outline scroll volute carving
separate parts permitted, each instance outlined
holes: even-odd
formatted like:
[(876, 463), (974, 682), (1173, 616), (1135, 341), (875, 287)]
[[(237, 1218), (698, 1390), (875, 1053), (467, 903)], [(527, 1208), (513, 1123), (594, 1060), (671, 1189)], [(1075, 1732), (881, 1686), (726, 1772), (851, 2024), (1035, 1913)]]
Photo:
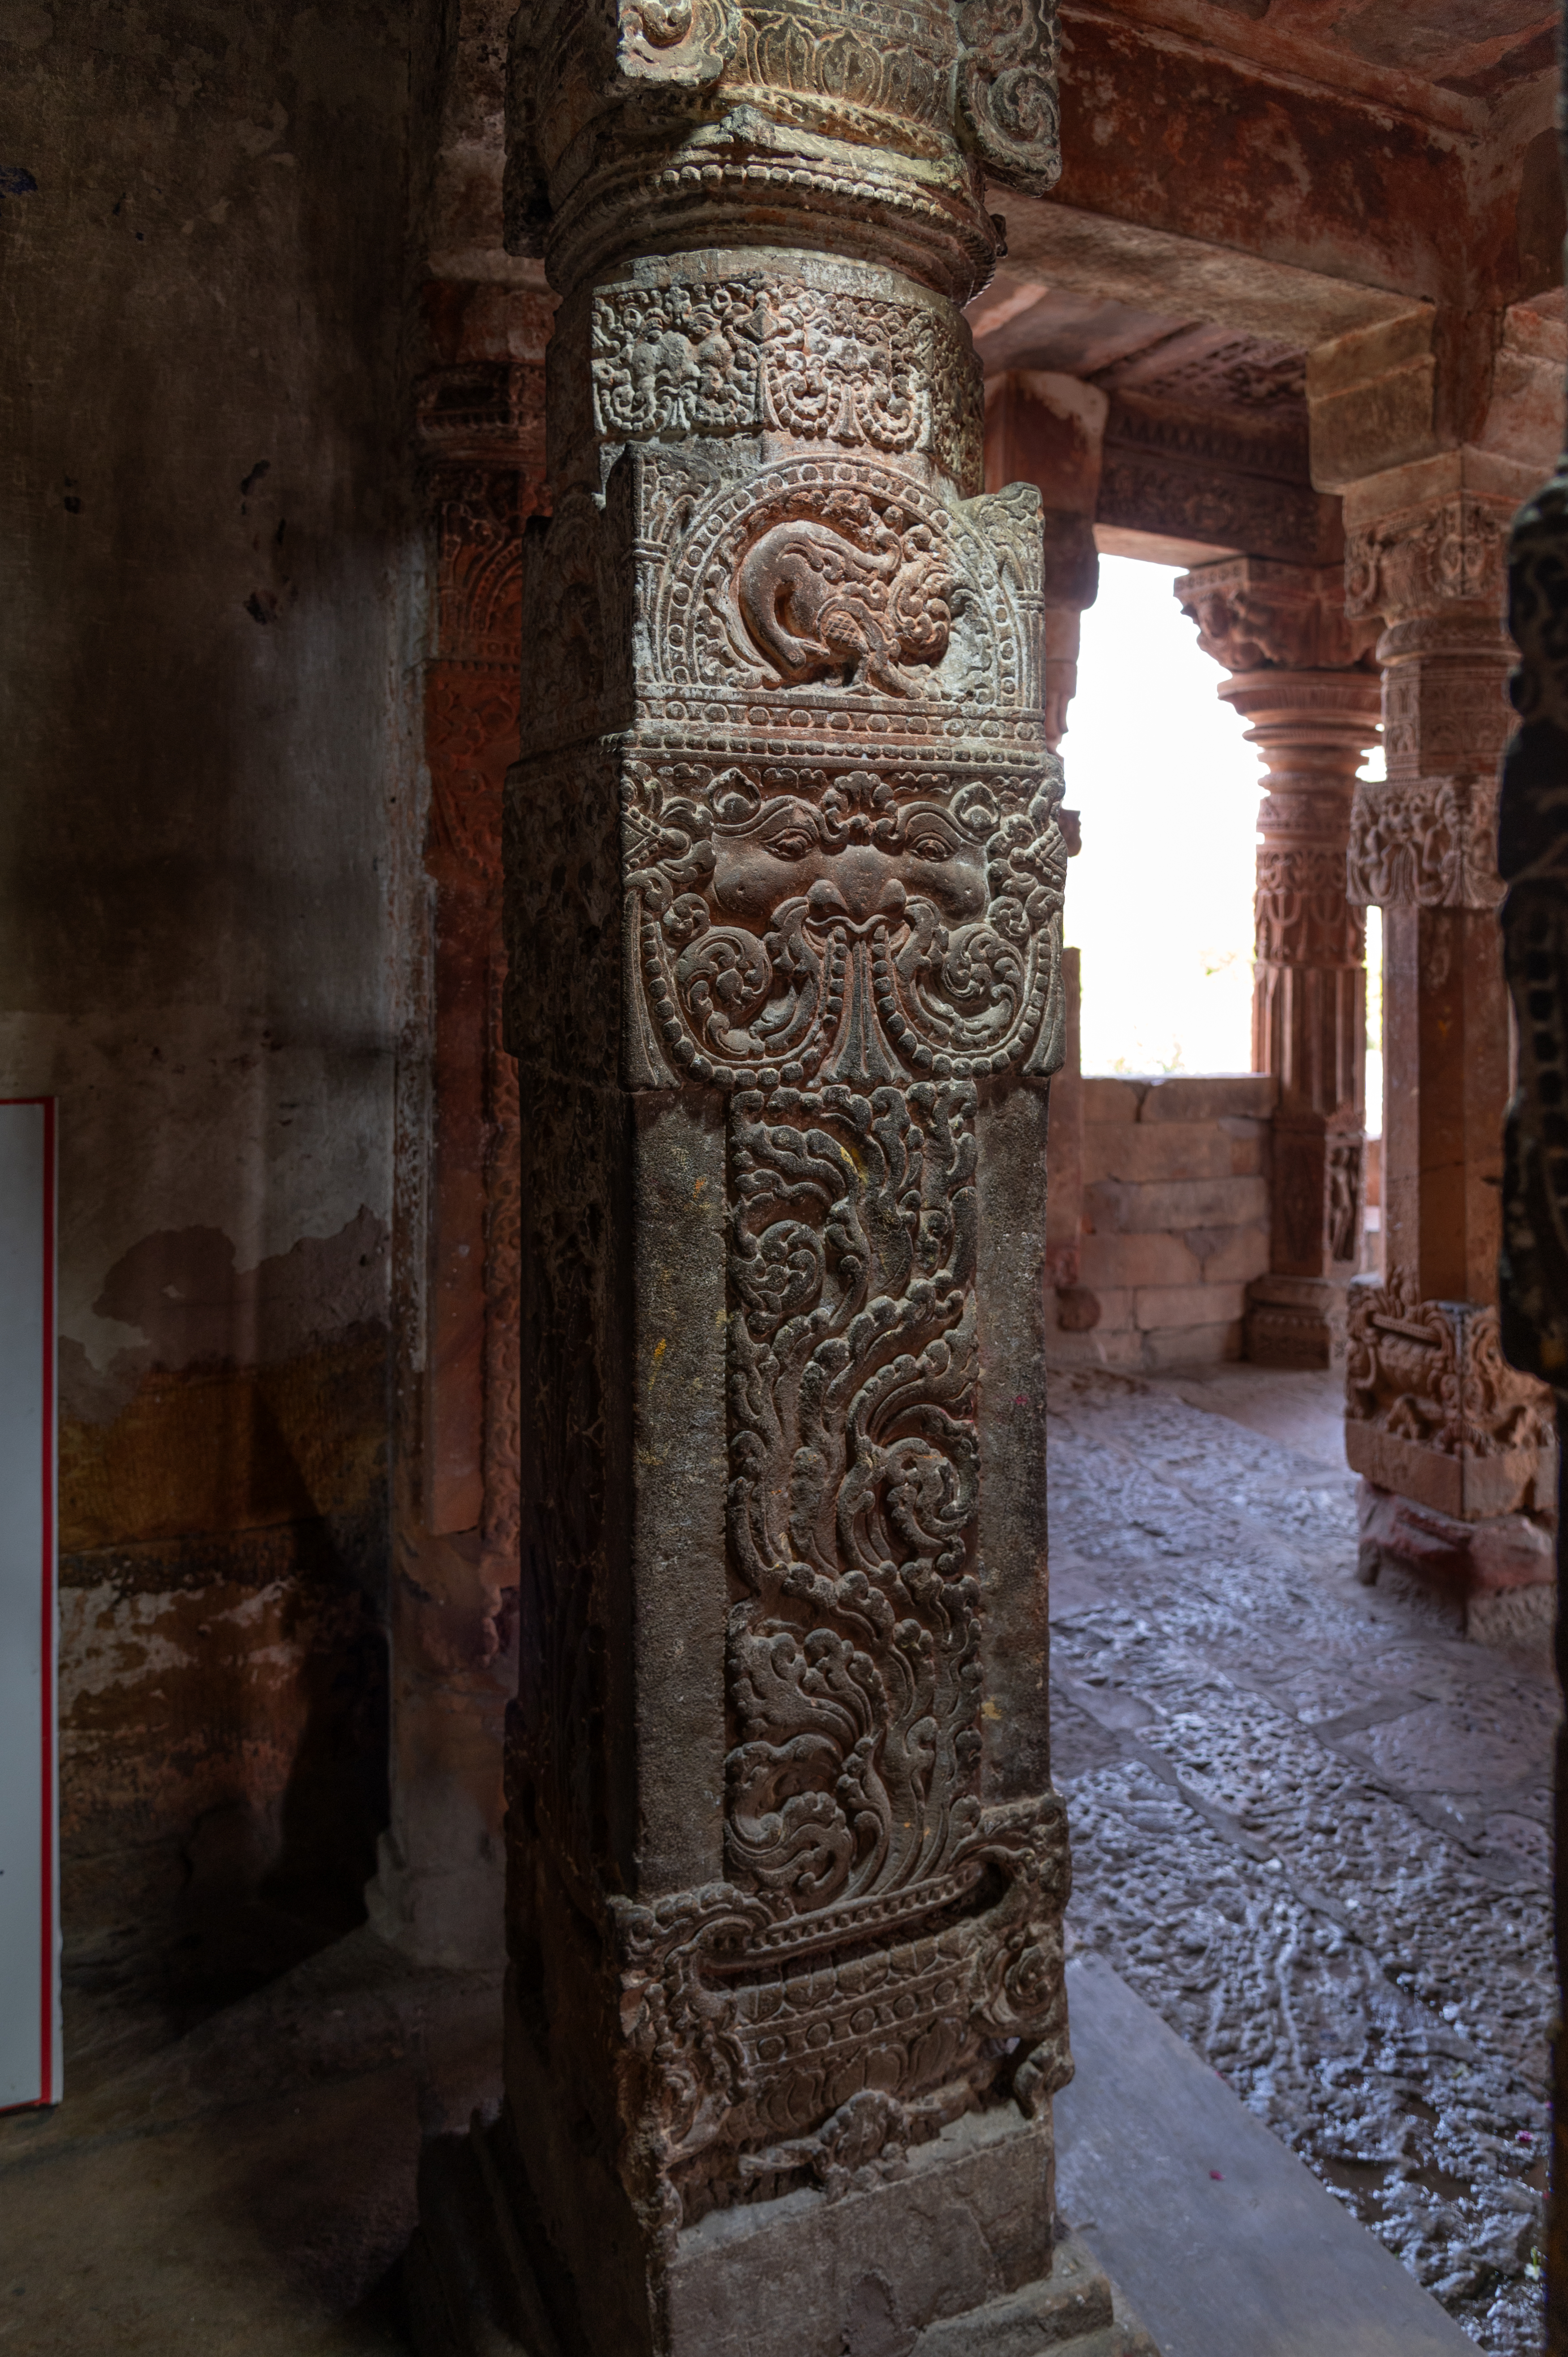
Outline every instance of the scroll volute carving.
[(642, 130), (656, 136), (664, 116), (700, 118), (735, 49), (742, 21), (736, 0), (591, 0), (587, 6), (563, 7), (557, 0), (525, 0), (511, 26), (507, 85), (507, 159), (503, 193), (507, 246), (515, 254), (542, 255), (553, 214), (550, 177), (568, 150), (586, 135), (591, 145), (593, 118), (631, 98), (647, 103), (663, 92), (668, 102)]
[(616, 67), (630, 81), (661, 82), (693, 90), (716, 82), (732, 55), (739, 30), (739, 12), (733, 0), (618, 0)]
[(1058, 81), (1059, 35), (1055, 0), (961, 0), (957, 14), (960, 50), (959, 90), (965, 126), (989, 178), (1021, 193), (1044, 197), (1055, 187), (1060, 173), (1059, 117)]

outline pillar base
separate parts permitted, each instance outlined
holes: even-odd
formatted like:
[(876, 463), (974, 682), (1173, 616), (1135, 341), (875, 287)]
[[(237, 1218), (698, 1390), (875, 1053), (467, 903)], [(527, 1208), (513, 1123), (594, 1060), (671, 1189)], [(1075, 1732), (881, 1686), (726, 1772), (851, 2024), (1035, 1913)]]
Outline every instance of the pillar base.
[(1269, 1275), (1253, 1281), (1247, 1289), (1246, 1356), (1252, 1364), (1292, 1369), (1328, 1368), (1344, 1365), (1346, 1351), (1346, 1286), (1328, 1279)]
[[(831, 2198), (812, 2190), (710, 2215), (678, 2236), (656, 2299), (662, 2357), (1027, 2357), (1047, 2346), (1056, 2357), (1159, 2357), (1155, 2343), (1079, 2238), (1048, 2223), (1049, 2131), (1018, 2117), (1016, 2124), (968, 2118), (910, 2155), (906, 2176)], [(405, 2262), (411, 2319), (418, 2357), (627, 2357), (626, 2352), (593, 2349), (581, 2332), (572, 2285), (549, 2251), (506, 2115), (490, 2123), (477, 2115), (467, 2136), (440, 2136), (426, 2144), (420, 2169), (421, 2227)]]
[(1466, 1634), (1482, 1642), (1549, 1641), (1556, 1615), (1555, 1534), (1545, 1522), (1518, 1512), (1466, 1522), (1361, 1480), (1358, 1494), (1359, 1537), (1358, 1577), (1365, 1586), (1380, 1583), (1436, 1607)]

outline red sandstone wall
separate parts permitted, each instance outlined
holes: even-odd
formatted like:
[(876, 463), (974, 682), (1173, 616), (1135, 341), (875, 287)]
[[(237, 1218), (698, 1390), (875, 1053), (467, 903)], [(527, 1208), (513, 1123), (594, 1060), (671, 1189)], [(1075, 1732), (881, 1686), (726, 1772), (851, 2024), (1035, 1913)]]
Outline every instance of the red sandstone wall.
[(1133, 1370), (1242, 1357), (1246, 1285), (1269, 1267), (1268, 1164), (1270, 1121), (1278, 1084), (1267, 1076), (1238, 1075), (1138, 1080), (1087, 1078), (1082, 1082), (1084, 1207), (1077, 1291), (1058, 1299), (1060, 1329), (1052, 1341), (1054, 1355)]

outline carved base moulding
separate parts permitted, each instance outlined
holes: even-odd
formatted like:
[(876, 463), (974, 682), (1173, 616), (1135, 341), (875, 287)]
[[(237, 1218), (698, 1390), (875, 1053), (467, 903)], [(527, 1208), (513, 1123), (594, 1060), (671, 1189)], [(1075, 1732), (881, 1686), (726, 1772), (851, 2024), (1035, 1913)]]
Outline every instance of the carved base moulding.
[(1387, 1282), (1359, 1277), (1350, 1286), (1348, 1327), (1346, 1448), (1350, 1468), (1381, 1489), (1464, 1523), (1524, 1512), (1550, 1525), (1556, 1512), (1552, 1395), (1543, 1384), (1510, 1368), (1501, 1356), (1497, 1308), (1471, 1303), (1423, 1301), (1411, 1282), (1396, 1275)]
[(1320, 1368), (1343, 1366), (1346, 1354), (1348, 1280), (1264, 1276), (1248, 1285), (1245, 1323), (1245, 1356), (1252, 1363), (1281, 1368)]
[(1466, 1521), (1389, 1491), (1364, 1478), (1359, 1483), (1358, 1577), (1364, 1585), (1379, 1584), (1438, 1608), (1466, 1634), (1482, 1641), (1538, 1643), (1550, 1638), (1556, 1611), (1556, 1534), (1552, 1522), (1520, 1512)]
[[(682, 2237), (665, 2295), (671, 2347), (690, 2357), (841, 2357), (844, 2348), (918, 2357), (993, 2357), (997, 2351), (1060, 2351), (1063, 2357), (1159, 2357), (1155, 2344), (1081, 2241), (1048, 2222), (1049, 2138), (1036, 2126), (966, 2119), (919, 2147), (894, 2184), (857, 2186), (832, 2207), (811, 2192)], [(435, 2357), (614, 2357), (564, 2337), (555, 2321), (564, 2292), (541, 2234), (508, 2121), (427, 2143), (420, 2168), (422, 2232), (406, 2263), (410, 2305), (418, 2348)], [(446, 2254), (463, 2253), (461, 2284), (436, 2261), (435, 2226)]]

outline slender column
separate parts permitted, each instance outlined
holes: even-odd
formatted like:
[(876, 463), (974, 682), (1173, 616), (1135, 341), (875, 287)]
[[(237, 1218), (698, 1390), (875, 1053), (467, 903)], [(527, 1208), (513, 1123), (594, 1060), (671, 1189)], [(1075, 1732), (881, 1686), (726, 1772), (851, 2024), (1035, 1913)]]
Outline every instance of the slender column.
[(404, 1297), (424, 1302), (424, 1318), (402, 1324), (392, 1629), (392, 1817), (367, 1901), (381, 1932), (421, 1961), (471, 1964), (501, 1956), (503, 1919), (500, 1746), (518, 1574), (518, 1119), (515, 1070), (501, 1047), (501, 783), (518, 748), (521, 522), (543, 504), (543, 350), (551, 320), (548, 298), (514, 288), (449, 289), (450, 344), (499, 345), (504, 357), (444, 354), (417, 382), (415, 433), (431, 556), (431, 647), (424, 668), (424, 751), (432, 791), (425, 863), (431, 880), (427, 1039), (421, 1189), (400, 1206)]
[(1549, 1394), (1503, 1363), (1498, 1348), (1496, 1270), (1500, 1237), (1502, 1119), (1510, 1087), (1509, 1023), (1496, 916), (1501, 888), (1496, 863), (1497, 770), (1509, 726), (1502, 557), (1511, 502), (1485, 454), (1461, 449), (1354, 486), (1346, 497), (1348, 611), (1381, 618), (1387, 782), (1360, 788), (1354, 814), (1349, 865), (1352, 896), (1383, 907), (1386, 1103), (1383, 1170), (1386, 1273), (1353, 1288), (1348, 1377), (1347, 1456), (1364, 1477), (1362, 1569), (1369, 1578), (1392, 1559), (1455, 1587), (1474, 1618), (1488, 1594), (1540, 1580), (1549, 1565), (1552, 1482)]
[(1198, 645), (1231, 673), (1219, 692), (1249, 723), (1246, 740), (1257, 747), (1267, 787), (1258, 819), (1252, 1067), (1281, 1081), (1273, 1129), (1270, 1274), (1250, 1286), (1246, 1348), (1254, 1362), (1286, 1366), (1324, 1366), (1343, 1361), (1347, 1287), (1359, 1262), (1365, 1142), (1365, 946), (1362, 913), (1347, 899), (1345, 862), (1356, 773), (1379, 730), (1380, 690), (1369, 652), (1371, 630), (1346, 622), (1341, 572), (1243, 557), (1200, 566), (1174, 585), (1185, 612), (1198, 625)]
[(981, 170), (1039, 191), (1055, 178), (1054, 37), (1048, 17), (916, 0), (842, 17), (702, 0), (597, 15), (544, 0), (520, 18), (511, 88), (513, 237), (540, 236), (561, 304), (549, 360), (553, 520), (524, 535), (522, 753), (506, 797), (507, 1038), (518, 1059), (523, 1166), (521, 1674), (508, 1736), (508, 1985), (503, 2120), (425, 2168), (413, 2302), (425, 2348), (491, 2348), (495, 2327), (607, 2357), (798, 2357), (802, 2349), (909, 2345), (939, 2313), (983, 2338), (1022, 2312), (1049, 2341), (1112, 2323), (1103, 2278), (1052, 2276), (1050, 2096), (1069, 2071), (1062, 1970), (1065, 1829), (1047, 1751), (1043, 1342), (1045, 1081), (1061, 1057), (1059, 769), (1043, 744), (1039, 495), (982, 492), (980, 379), (960, 310), (996, 251)]

